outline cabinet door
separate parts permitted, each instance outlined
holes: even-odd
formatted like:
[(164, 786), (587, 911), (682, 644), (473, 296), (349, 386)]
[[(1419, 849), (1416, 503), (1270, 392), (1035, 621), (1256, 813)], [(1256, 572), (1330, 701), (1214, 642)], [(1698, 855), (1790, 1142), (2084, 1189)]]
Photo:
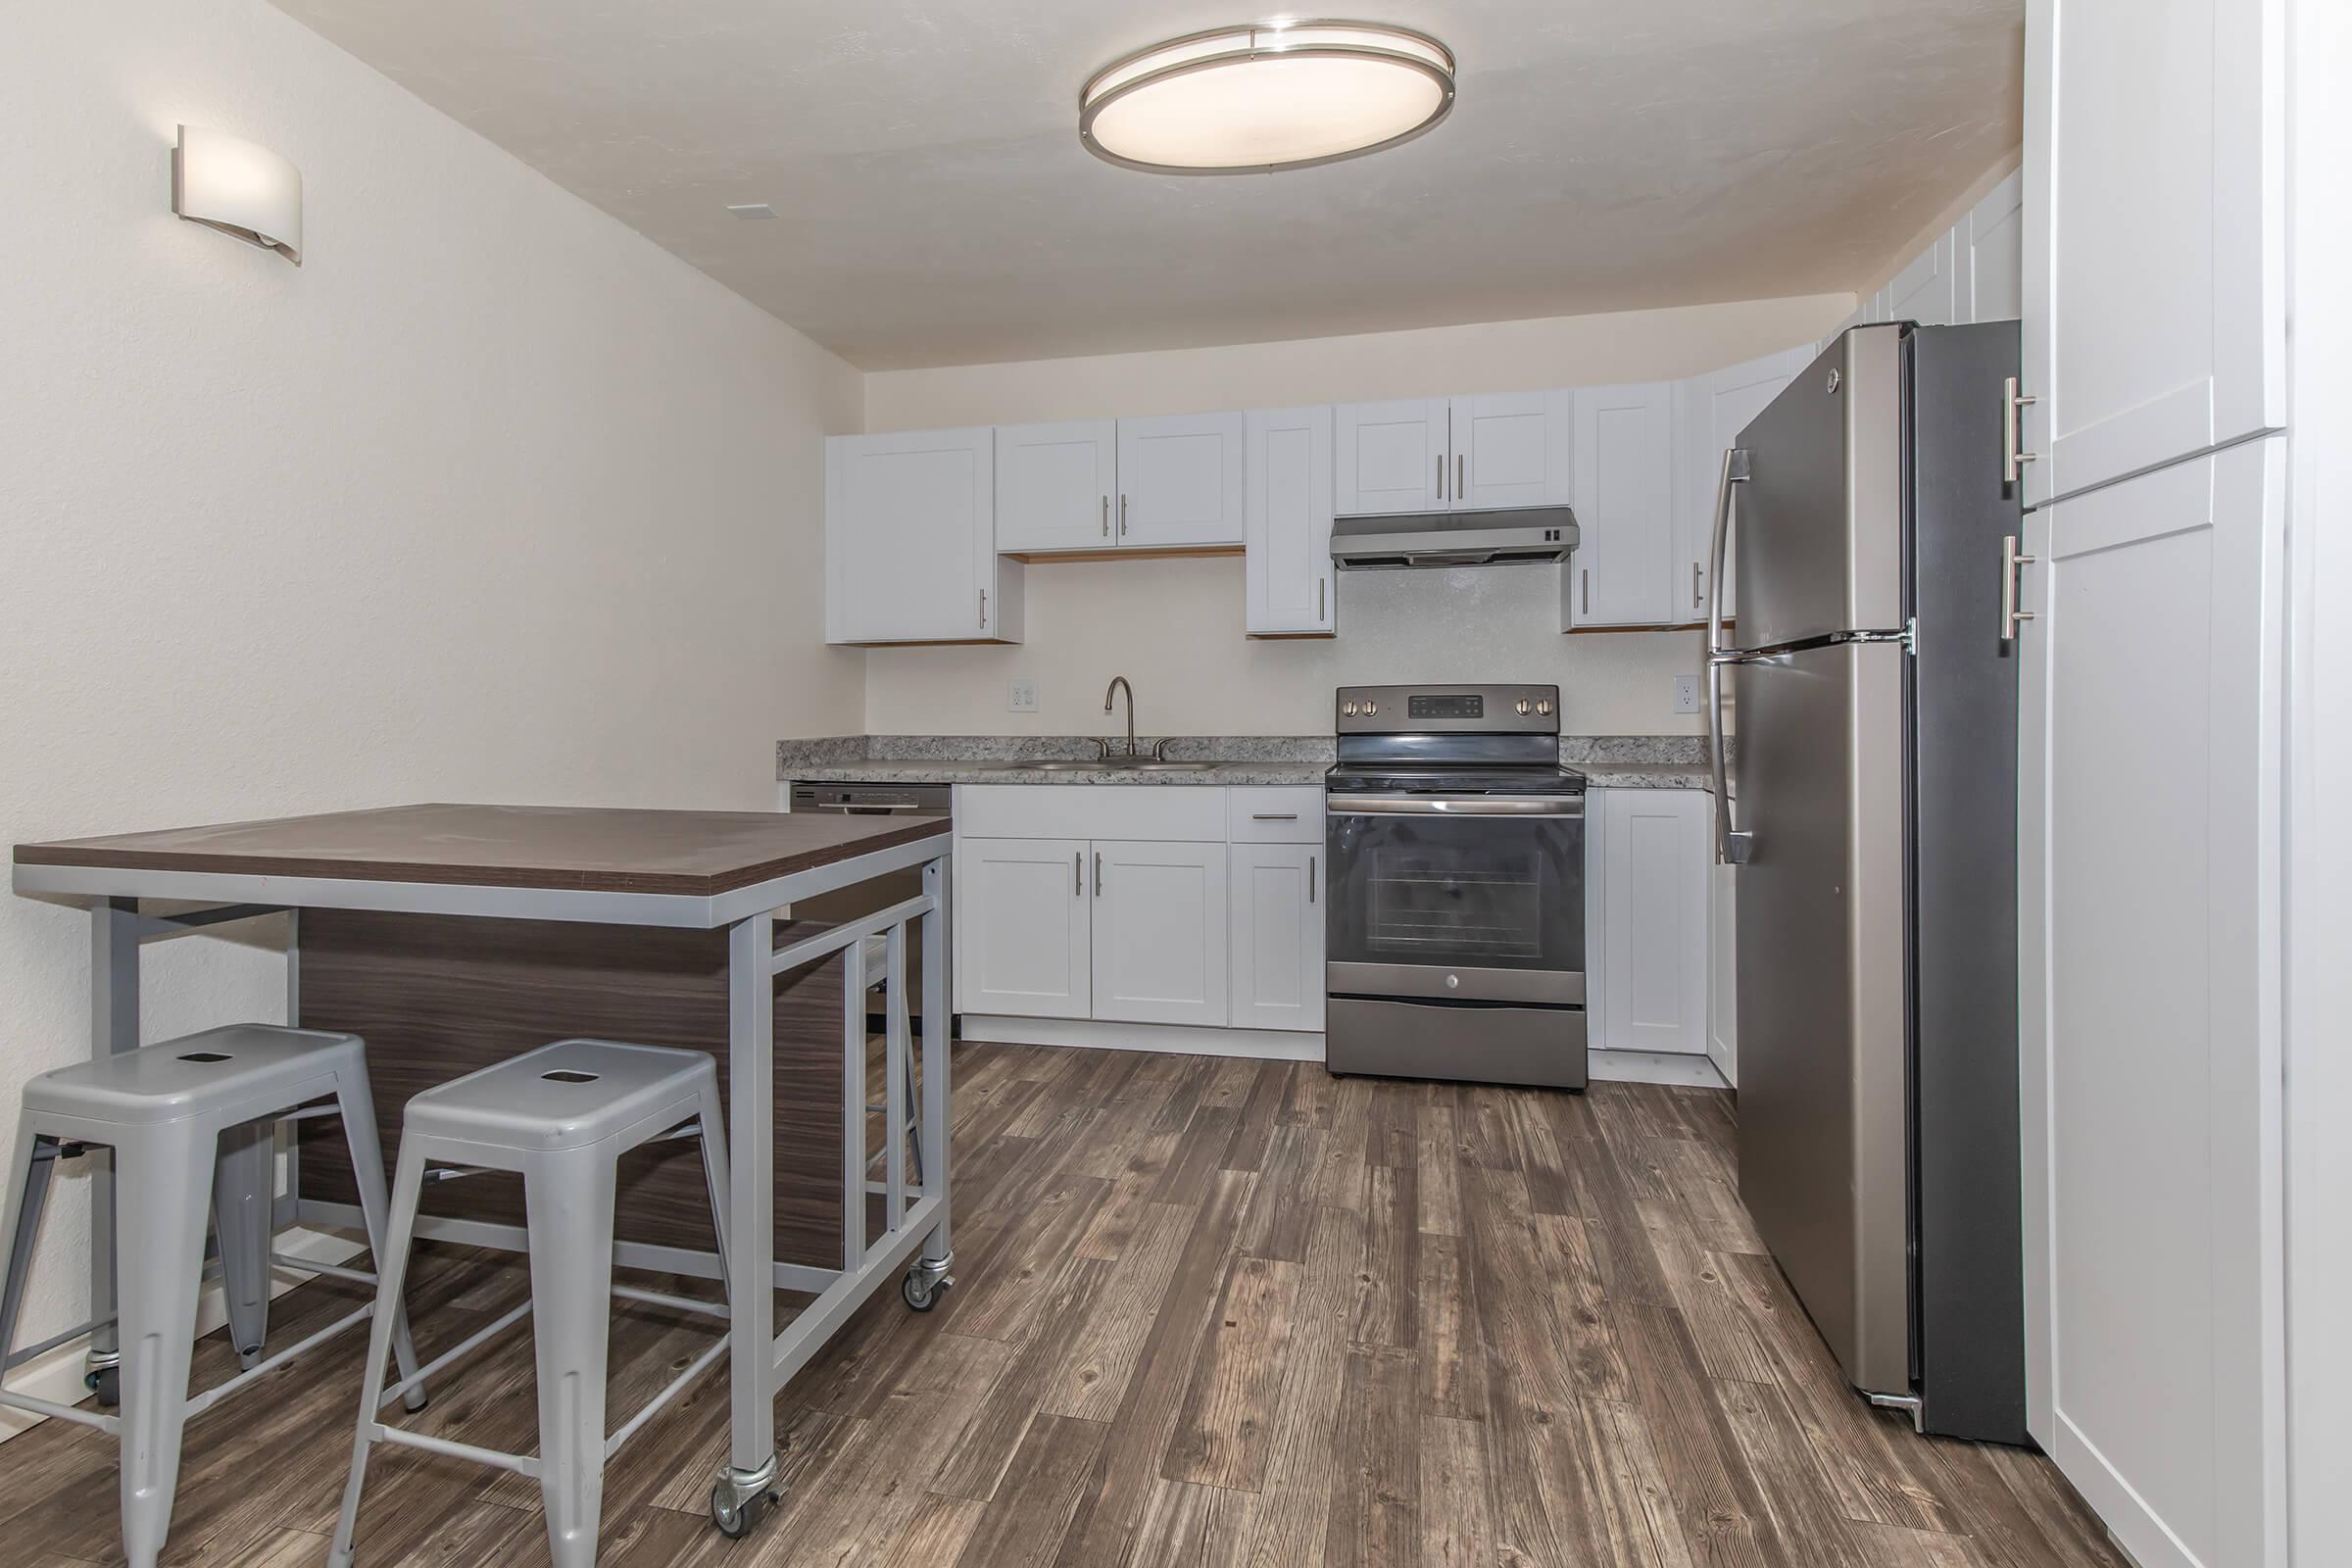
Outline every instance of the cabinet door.
[(1014, 611), (998, 592), (993, 526), (993, 430), (983, 427), (827, 439), (827, 640), (837, 642), (1018, 640)]
[(1087, 893), (1089, 844), (1083, 840), (965, 839), (956, 843), (955, 880), (954, 973), (956, 1010), (1039, 1017), (1088, 1017), (1091, 1009), (1091, 900)]
[(1703, 791), (1614, 789), (1595, 792), (1601, 883), (1600, 898), (1604, 973), (1597, 1044), (1609, 1049), (1701, 1054), (1706, 1049), (1710, 920), (1708, 896), (1710, 799)]
[[(1740, 431), (1815, 356), (1807, 345), (1677, 383), (1676, 514), (1682, 529), (1681, 564), (1676, 576), (1687, 586), (1696, 570), (1697, 592), (1678, 595), (1677, 620), (1703, 620), (1717, 488), (1723, 455)], [(1736, 583), (1728, 577), (1732, 563), (1727, 558), (1724, 599), (1726, 614), (1736, 612)]]
[(2143, 1568), (2276, 1564), (2285, 1557), (2278, 1496), (2285, 1392), (2282, 1359), (2279, 760), (2283, 720), (2284, 441), (2250, 441), (2030, 513), (2021, 657), (2020, 944), (2029, 1430)]
[(1663, 382), (1581, 389), (1575, 395), (1575, 445), (1578, 453), (1573, 496), (1580, 541), (1562, 570), (1563, 627), (1663, 624), (1690, 618), (1684, 599), (1695, 597), (1696, 583), (1677, 580), (1681, 555), (1673, 506), (1673, 386)]
[(1117, 447), (1114, 421), (1106, 419), (996, 427), (995, 436), (996, 493), (996, 547), (1001, 552), (1081, 551), (1112, 548)]
[(1457, 510), (1565, 504), (1571, 500), (1573, 480), (1573, 393), (1555, 392), (1457, 397), (1450, 400), (1449, 418), (1453, 488), (1450, 506)]
[(1168, 548), (1242, 544), (1245, 530), (1244, 418), (1236, 413), (1118, 420), (1117, 427), (1119, 497), (1112, 531), (1122, 547)]
[(1955, 231), (1946, 231), (1899, 270), (1887, 286), (1887, 311), (1882, 319), (1917, 321), (1920, 325), (1948, 325), (1959, 319), (1955, 290)]
[(1094, 1016), (1101, 1020), (1223, 1026), (1228, 1020), (1227, 845), (1218, 843), (1096, 841), (1092, 846), (1095, 907), (1093, 921)]
[(1323, 890), (1320, 884), (1323, 855), (1321, 845), (1251, 843), (1231, 846), (1230, 920), (1232, 994), (1230, 1023), (1235, 1027), (1312, 1031), (1323, 1029), (1325, 993)]
[(2026, 53), (2024, 381), (2038, 402), (2025, 411), (2024, 445), (2039, 454), (2026, 473), (2029, 506), (2083, 489), (2284, 423), (2283, 6), (2271, 0), (2030, 0)]
[(1333, 517), (1333, 410), (1327, 407), (1250, 413), (1247, 417), (1246, 631), (1252, 635), (1330, 634), (1336, 630), (1336, 582), (1330, 548)]
[(1736, 962), (1737, 914), (1735, 867), (1728, 865), (1710, 865), (1711, 891), (1711, 919), (1707, 1054), (1727, 1083), (1737, 1089), (1737, 1006)]
[(1970, 323), (2018, 318), (2022, 309), (2022, 269), (2023, 171), (2007, 177), (1982, 199), (1954, 230), (1956, 322)]
[(1448, 405), (1445, 399), (1341, 405), (1334, 411), (1337, 467), (1336, 510), (1341, 516), (1446, 510), (1452, 492)]

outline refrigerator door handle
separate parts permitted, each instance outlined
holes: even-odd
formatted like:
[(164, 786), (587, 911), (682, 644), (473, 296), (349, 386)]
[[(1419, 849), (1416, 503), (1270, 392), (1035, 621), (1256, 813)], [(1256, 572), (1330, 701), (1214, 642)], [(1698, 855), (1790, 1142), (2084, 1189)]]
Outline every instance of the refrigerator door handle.
[(1749, 454), (1743, 448), (1726, 448), (1719, 477), (1707, 582), (1708, 617), (1707, 704), (1709, 754), (1714, 799), (1716, 864), (1741, 864), (1751, 858), (1753, 834), (1735, 829), (1729, 790), (1722, 712), (1724, 654), (1731, 652), (1724, 645), (1722, 592), (1728, 538), (1734, 512), (1734, 485), (1750, 479)]

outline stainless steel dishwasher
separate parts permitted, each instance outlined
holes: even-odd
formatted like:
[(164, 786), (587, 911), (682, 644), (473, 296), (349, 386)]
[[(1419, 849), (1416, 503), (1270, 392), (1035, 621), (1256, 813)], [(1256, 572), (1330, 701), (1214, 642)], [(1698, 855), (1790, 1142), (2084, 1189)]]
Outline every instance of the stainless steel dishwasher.
[[(900, 815), (950, 817), (952, 813), (952, 786), (941, 784), (886, 784), (819, 781), (794, 782), (790, 792), (791, 811), (881, 816)], [(797, 902), (793, 906), (793, 917), (837, 923), (865, 915), (921, 893), (920, 872), (910, 870), (874, 879), (842, 891)], [(921, 935), (918, 921), (907, 926), (906, 974), (921, 975)], [(881, 992), (869, 992), (870, 1005), (880, 1005)], [(951, 972), (948, 995), (955, 996)]]

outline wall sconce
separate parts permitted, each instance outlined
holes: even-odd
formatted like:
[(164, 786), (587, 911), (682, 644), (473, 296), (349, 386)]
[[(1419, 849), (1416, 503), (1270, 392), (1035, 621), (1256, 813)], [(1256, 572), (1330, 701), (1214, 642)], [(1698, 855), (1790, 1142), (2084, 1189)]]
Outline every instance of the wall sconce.
[(183, 219), (210, 226), (265, 249), (273, 250), (300, 266), (302, 238), (302, 187), (299, 170), (272, 151), (242, 139), (181, 124), (172, 161), (172, 211)]

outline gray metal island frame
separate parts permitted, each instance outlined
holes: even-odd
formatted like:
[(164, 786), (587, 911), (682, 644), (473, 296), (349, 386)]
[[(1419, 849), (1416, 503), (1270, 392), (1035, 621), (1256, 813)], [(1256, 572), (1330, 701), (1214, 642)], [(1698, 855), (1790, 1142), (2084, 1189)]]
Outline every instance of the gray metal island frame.
[[(140, 942), (288, 910), (288, 1020), (312, 1021), (303, 1004), (304, 910), (318, 922), (417, 919), (475, 934), (493, 950), (509, 931), (646, 927), (649, 945), (689, 933), (724, 933), (723, 991), (710, 1016), (722, 1016), (732, 1168), (730, 1276), (814, 1297), (779, 1334), (773, 1290), (735, 1290), (730, 1306), (730, 1459), (712, 1488), (713, 1521), (734, 1536), (764, 1512), (777, 1472), (774, 1396), (879, 1285), (901, 1277), (910, 1305), (926, 1305), (950, 1267), (948, 920), (950, 839), (945, 821), (732, 812), (430, 805), (16, 846), (15, 892), (86, 904), (92, 916), (92, 1055), (138, 1046)], [(778, 1259), (776, 1243), (777, 1000), (780, 977), (840, 956), (840, 1103), (818, 1109), (838, 1140), (838, 1267)], [(805, 937), (777, 923), (793, 903), (912, 867), (922, 874), (918, 895)], [(99, 1160), (93, 1173), (92, 1321), (51, 1343), (89, 1331), (93, 1372), (115, 1363), (112, 1180)], [(868, 940), (881, 941), (887, 995), (881, 1179), (872, 1176), (866, 1142)], [(920, 1175), (907, 1180), (909, 1025), (906, 961), (909, 923), (921, 922)], [(620, 1264), (717, 1279), (720, 1259), (711, 1250), (623, 1240)], [(519, 1250), (524, 1237), (514, 1224), (428, 1217), (417, 1234)], [(293, 1194), (279, 1218), (348, 1226), (348, 1205)], [(142, 899), (189, 907), (143, 913)], [(430, 988), (411, 970), (409, 996)], [(250, 1167), (266, 1182), (270, 1161)]]

